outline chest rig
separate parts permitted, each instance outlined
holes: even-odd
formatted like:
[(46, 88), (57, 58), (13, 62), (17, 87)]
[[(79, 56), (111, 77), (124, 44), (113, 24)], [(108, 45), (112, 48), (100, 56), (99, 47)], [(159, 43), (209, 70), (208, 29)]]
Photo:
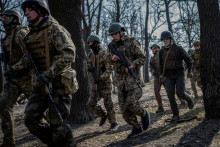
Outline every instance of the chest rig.
[(49, 40), (48, 31), (48, 27), (47, 27), (37, 31), (31, 31), (28, 35), (26, 42), (27, 43), (27, 47), (32, 56), (33, 60), (34, 60), (36, 65), (41, 72), (46, 70), (50, 67), (52, 59), (51, 57), (54, 57), (50, 54), (52, 54), (52, 51), (56, 51), (56, 49), (53, 49), (52, 43), (50, 38)]

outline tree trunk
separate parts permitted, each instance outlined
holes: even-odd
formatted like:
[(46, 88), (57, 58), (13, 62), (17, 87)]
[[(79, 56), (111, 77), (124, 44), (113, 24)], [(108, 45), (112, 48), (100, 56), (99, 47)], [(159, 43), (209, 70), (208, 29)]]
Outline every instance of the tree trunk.
[(201, 75), (203, 86), (203, 95), (205, 110), (206, 115), (205, 113), (206, 118), (211, 119), (219, 119), (220, 117), (220, 62), (220, 28), (219, 30), (220, 22), (220, 13), (218, 0), (198, 0), (197, 2), (199, 13), (200, 21), (201, 39), (200, 37), (201, 43), (200, 53), (201, 69)]
[(173, 34), (172, 26), (170, 18), (169, 9), (169, 5), (171, 1), (172, 0), (164, 0), (165, 4), (166, 12), (166, 17), (168, 26), (168, 30)]
[(96, 35), (99, 35), (100, 24), (101, 16), (102, 4), (103, 0), (100, 0), (99, 5), (98, 15), (97, 20), (96, 33)]
[(119, 0), (116, 0), (116, 22), (120, 22), (120, 4)]
[(146, 12), (145, 27), (145, 48), (146, 62), (144, 66), (144, 70), (143, 68), (144, 74), (143, 73), (144, 77), (144, 81), (145, 83), (149, 82), (149, 48), (148, 50), (149, 46), (149, 42), (148, 33), (148, 29), (149, 13), (149, 0), (146, 0)]
[(60, 0), (49, 0), (50, 9), (51, 9), (52, 16), (54, 16), (58, 21), (62, 25), (69, 31), (72, 36), (72, 39), (76, 47), (76, 61), (74, 65), (74, 69), (76, 69), (77, 73), (77, 79), (80, 87), (78, 91), (73, 95), (71, 112), (70, 117), (70, 121), (73, 123), (79, 123), (86, 122), (90, 120), (92, 115), (88, 108), (87, 108), (86, 104), (89, 97), (88, 76), (88, 74), (86, 70), (86, 66), (87, 62), (86, 55), (83, 38), (82, 34), (81, 23), (81, 0), (68, 1)]

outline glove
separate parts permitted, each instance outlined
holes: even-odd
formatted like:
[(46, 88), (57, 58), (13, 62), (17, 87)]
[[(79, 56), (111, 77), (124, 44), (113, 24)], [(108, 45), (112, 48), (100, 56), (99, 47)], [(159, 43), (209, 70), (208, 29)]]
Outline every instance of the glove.
[(14, 72), (15, 73), (13, 69), (10, 67), (6, 72), (5, 70), (4, 76), (6, 77), (10, 75), (10, 76), (14, 76)]
[(89, 65), (88, 64), (88, 68), (87, 66), (89, 72), (93, 72), (94, 68), (93, 66)]
[(192, 72), (190, 72), (187, 74), (187, 78), (192, 78), (193, 76)]

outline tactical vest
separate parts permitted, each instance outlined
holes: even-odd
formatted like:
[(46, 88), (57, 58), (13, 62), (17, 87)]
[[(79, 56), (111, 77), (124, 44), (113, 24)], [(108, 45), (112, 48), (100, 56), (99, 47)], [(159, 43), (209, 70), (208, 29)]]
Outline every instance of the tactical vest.
[(20, 26), (16, 27), (16, 28), (12, 30), (12, 32), (10, 36), (6, 36), (3, 40), (2, 46), (3, 44), (3, 51), (4, 49), (7, 64), (11, 66), (12, 65), (16, 63), (22, 58), (23, 54), (23, 53), (20, 47), (16, 42), (16, 37), (15, 37), (18, 30), (24, 28)]
[(54, 57), (55, 54), (57, 54), (57, 50), (54, 47), (51, 40), (48, 35), (48, 28), (45, 28), (39, 31), (33, 31), (29, 33), (27, 39), (26, 44), (27, 42), (27, 47), (32, 56), (33, 60), (34, 60), (37, 67), (39, 71), (44, 71), (48, 69), (50, 67), (51, 63), (54, 60), (50, 57)]
[(194, 57), (194, 63), (195, 67), (199, 67), (200, 60), (199, 62), (200, 55), (200, 52), (195, 52)]

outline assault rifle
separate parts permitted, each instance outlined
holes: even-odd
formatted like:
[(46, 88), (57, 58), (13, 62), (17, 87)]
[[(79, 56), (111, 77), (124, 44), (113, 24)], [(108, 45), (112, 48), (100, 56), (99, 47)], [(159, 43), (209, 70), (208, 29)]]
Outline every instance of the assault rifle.
[(38, 69), (30, 53), (26, 50), (26, 56), (29, 60), (31, 62), (32, 68), (33, 68), (36, 75), (45, 86), (45, 92), (48, 96), (51, 103), (54, 109), (57, 114), (60, 121), (63, 122), (62, 116), (61, 115), (58, 109), (55, 104), (54, 100), (52, 96), (52, 94), (47, 85), (47, 83), (43, 77), (39, 75), (41, 75), (41, 74), (38, 70)]
[(109, 44), (108, 47), (112, 52), (114, 54), (118, 56), (120, 60), (124, 67), (125, 68), (129, 69), (128, 70), (128, 72), (132, 77), (136, 83), (139, 88), (142, 89), (141, 86), (137, 80), (136, 76), (133, 70), (133, 69), (130, 68), (131, 65), (130, 64), (125, 58), (123, 54), (121, 52), (117, 51), (113, 45)]

